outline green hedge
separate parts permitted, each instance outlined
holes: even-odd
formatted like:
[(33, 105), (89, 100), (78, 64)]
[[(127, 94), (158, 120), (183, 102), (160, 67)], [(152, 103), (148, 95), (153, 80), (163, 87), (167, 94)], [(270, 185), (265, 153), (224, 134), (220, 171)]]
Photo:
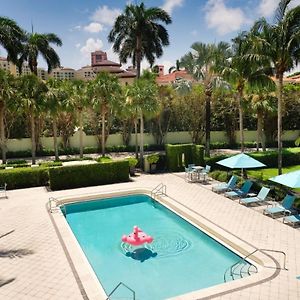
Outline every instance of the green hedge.
[(203, 165), (204, 163), (204, 148), (202, 145), (186, 144), (182, 144), (174, 145), (168, 144), (166, 145), (167, 167), (170, 172), (183, 171), (185, 167), (189, 164), (193, 163), (197, 165)]
[(40, 167), (38, 168), (24, 168), (5, 170), (0, 170), (0, 185), (3, 186), (7, 182), (7, 189), (14, 189), (34, 187), (43, 186), (47, 185), (49, 178), (48, 173), (48, 169)]
[(128, 161), (115, 161), (117, 162), (102, 163), (87, 165), (50, 168), (49, 171), (50, 187), (52, 190), (56, 190), (74, 188), (90, 186), (108, 184), (121, 182), (125, 182), (129, 180), (129, 166)]

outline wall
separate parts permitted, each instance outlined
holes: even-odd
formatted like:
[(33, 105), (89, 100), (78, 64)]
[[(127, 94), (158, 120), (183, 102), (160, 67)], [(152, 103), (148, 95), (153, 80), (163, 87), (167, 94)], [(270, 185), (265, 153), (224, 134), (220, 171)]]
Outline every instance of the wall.
[[(25, 138), (23, 139), (9, 139), (7, 142), (8, 151), (16, 151), (31, 150), (31, 142), (30, 138)], [(191, 143), (192, 141), (191, 135), (187, 132), (169, 132), (166, 136), (165, 143)], [(225, 132), (219, 131), (211, 131), (211, 142), (227, 142), (227, 138)], [(107, 146), (119, 145), (123, 144), (121, 134), (111, 134), (108, 138), (107, 142)], [(283, 136), (283, 140), (289, 141), (287, 140), (295, 141), (300, 135), (300, 130), (293, 131), (284, 131)], [(87, 136), (84, 134), (83, 142), (85, 147), (98, 147), (96, 136)], [(53, 149), (53, 137), (42, 137), (41, 142), (44, 148), (49, 149)], [(256, 140), (256, 131), (244, 131), (245, 139), (246, 142), (252, 142)], [(79, 132), (76, 132), (70, 139), (70, 145), (75, 148), (79, 148)], [(150, 134), (144, 134), (144, 144), (155, 144), (155, 138)], [(134, 145), (135, 141), (134, 133), (132, 135), (130, 145)], [(239, 139), (239, 133), (237, 130), (236, 135), (238, 141)], [(58, 138), (58, 142), (61, 143), (61, 138)], [(138, 142), (139, 140), (139, 134), (138, 136)]]

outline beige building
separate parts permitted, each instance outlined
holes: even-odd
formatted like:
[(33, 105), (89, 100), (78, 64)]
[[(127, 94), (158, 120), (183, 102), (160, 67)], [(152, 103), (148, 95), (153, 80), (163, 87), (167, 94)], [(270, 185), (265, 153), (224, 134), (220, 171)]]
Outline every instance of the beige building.
[(86, 81), (94, 79), (96, 76), (96, 74), (91, 66), (85, 66), (75, 72), (75, 78), (78, 79)]
[(61, 67), (62, 68), (57, 68), (53, 69), (49, 76), (50, 77), (52, 77), (56, 79), (66, 80), (70, 80), (75, 79), (75, 70), (71, 68), (67, 68)]
[[(2, 57), (0, 57), (0, 69), (3, 69), (8, 71), (12, 74), (16, 76), (19, 76), (19, 71), (17, 67), (13, 63), (8, 61), (6, 58)], [(46, 80), (48, 76), (48, 73), (42, 68), (38, 68), (37, 73), (38, 71), (38, 77), (44, 80)], [(22, 75), (27, 75), (31, 74), (31, 72), (28, 64), (27, 63), (23, 63), (22, 68)]]

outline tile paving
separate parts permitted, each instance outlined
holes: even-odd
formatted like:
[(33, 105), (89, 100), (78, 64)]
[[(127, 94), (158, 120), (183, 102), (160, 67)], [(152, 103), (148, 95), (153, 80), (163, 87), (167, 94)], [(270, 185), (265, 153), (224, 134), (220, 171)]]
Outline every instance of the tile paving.
[[(282, 223), (278, 220), (262, 215), (262, 207), (248, 208), (214, 193), (210, 190), (211, 186), (185, 182), (183, 174), (143, 175), (134, 178), (133, 182), (53, 192), (49, 192), (44, 188), (36, 188), (8, 191), (8, 199), (0, 198), (0, 299), (85, 299), (74, 275), (46, 208), (47, 201), (50, 196), (57, 197), (122, 190), (130, 188), (145, 188), (151, 190), (161, 182), (167, 185), (167, 195), (229, 232), (255, 247), (285, 251), (287, 255), (287, 265), (288, 271), (281, 270), (272, 280), (228, 294), (220, 294), (214, 299), (300, 299), (300, 281), (295, 278), (300, 275), (300, 231)], [(277, 254), (271, 255), (283, 265), (283, 258)], [(5, 236), (1, 237), (4, 233), (10, 233)], [(196, 299), (192, 296), (188, 299)]]

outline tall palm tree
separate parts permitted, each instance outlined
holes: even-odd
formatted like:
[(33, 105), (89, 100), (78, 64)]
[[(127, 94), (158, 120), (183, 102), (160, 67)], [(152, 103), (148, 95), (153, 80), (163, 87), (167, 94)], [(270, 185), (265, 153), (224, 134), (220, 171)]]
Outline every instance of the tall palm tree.
[(14, 77), (9, 72), (0, 69), (0, 140), (2, 156), (2, 163), (5, 164), (6, 162), (6, 146), (5, 127), (4, 118), (6, 107), (8, 103), (7, 102), (11, 101), (16, 95), (16, 90), (14, 84)]
[(169, 38), (168, 33), (164, 26), (160, 23), (171, 24), (171, 18), (167, 12), (157, 7), (146, 8), (143, 2), (139, 5), (130, 4), (126, 6), (124, 11), (116, 20), (113, 28), (110, 32), (108, 38), (109, 42), (113, 43), (113, 49), (117, 54), (118, 52), (121, 63), (126, 63), (128, 58), (132, 59), (133, 65), (137, 67), (137, 78), (139, 78), (141, 74), (141, 61), (145, 57), (152, 67), (156, 57), (158, 58), (162, 56), (163, 52), (163, 46), (169, 45)]
[(137, 113), (140, 119), (140, 165), (143, 169), (144, 144), (144, 117), (151, 117), (155, 115), (159, 109), (158, 96), (158, 88), (156, 84), (153, 80), (149, 80), (140, 78), (133, 83), (129, 88), (127, 100)]
[(60, 66), (60, 59), (54, 48), (52, 48), (50, 44), (53, 44), (57, 46), (62, 46), (62, 42), (60, 38), (54, 33), (41, 34), (33, 32), (26, 34), (26, 40), (23, 46), (18, 62), (18, 67), (21, 74), (22, 65), (24, 61), (28, 61), (29, 67), (33, 74), (37, 75), (37, 69), (38, 63), (37, 59), (40, 54), (43, 57), (47, 64), (48, 68), (48, 73), (50, 73), (52, 69)]
[(88, 103), (87, 86), (85, 82), (81, 80), (75, 80), (73, 81), (65, 81), (65, 91), (66, 89), (68, 95), (65, 104), (68, 110), (69, 109), (75, 109), (78, 114), (79, 124), (79, 134), (80, 154), (80, 158), (83, 158), (83, 114), (84, 110)]
[(258, 152), (261, 144), (262, 150), (266, 151), (265, 135), (264, 130), (264, 119), (267, 113), (274, 113), (276, 109), (273, 104), (274, 102), (274, 97), (276, 97), (275, 93), (269, 89), (266, 88), (262, 89), (250, 91), (248, 92), (246, 98), (250, 100), (251, 109), (255, 112), (257, 120), (257, 140), (256, 147)]
[(283, 77), (284, 73), (294, 68), (299, 61), (300, 57), (300, 7), (299, 5), (289, 10), (289, 5), (293, 0), (281, 0), (276, 11), (275, 16), (274, 24), (270, 24), (263, 18), (257, 21), (251, 30), (258, 39), (253, 39), (253, 51), (254, 55), (250, 56), (252, 60), (256, 60), (257, 55), (263, 55), (265, 59), (269, 61), (276, 79), (277, 88), (278, 112), (277, 124), (278, 128), (278, 174), (282, 174), (282, 106), (283, 84)]
[(25, 75), (21, 76), (18, 80), (20, 97), (21, 99), (21, 105), (26, 113), (30, 117), (31, 131), (32, 153), (32, 164), (35, 164), (36, 160), (36, 148), (35, 125), (35, 120), (36, 116), (42, 108), (44, 104), (44, 98), (47, 91), (47, 85), (36, 76), (32, 74), (30, 75)]
[(118, 78), (106, 72), (100, 72), (94, 80), (89, 82), (88, 93), (91, 99), (91, 103), (94, 109), (100, 112), (101, 116), (101, 125), (102, 129), (101, 138), (101, 151), (103, 158), (105, 155), (105, 135), (106, 129), (105, 122), (108, 115), (119, 107), (122, 100), (122, 91), (119, 82)]
[(185, 55), (181, 60), (181, 64), (197, 81), (201, 80), (204, 86), (205, 94), (206, 98), (205, 113), (205, 131), (206, 135), (205, 148), (206, 156), (210, 156), (210, 145), (211, 111), (211, 102), (213, 90), (214, 87), (223, 83), (224, 83), (221, 79), (219, 70), (220, 66), (223, 66), (230, 55), (230, 47), (228, 43), (222, 42), (218, 43), (217, 45), (213, 44), (206, 44), (198, 42), (191, 45), (192, 51)]
[(252, 87), (261, 88), (271, 86), (273, 85), (273, 82), (267, 74), (268, 69), (266, 66), (258, 64), (257, 62), (249, 64), (249, 59), (248, 55), (250, 50), (250, 42), (248, 33), (244, 32), (237, 37), (233, 40), (232, 51), (232, 57), (228, 60), (228, 64), (223, 69), (222, 74), (233, 86), (236, 91), (236, 96), (239, 112), (240, 141), (241, 145), (241, 152), (244, 152), (244, 137), (243, 114), (243, 107), (242, 103), (244, 96), (244, 91), (247, 86)]
[(64, 88), (61, 80), (51, 78), (46, 82), (47, 86), (47, 92), (45, 96), (45, 107), (48, 111), (50, 115), (52, 120), (53, 132), (53, 138), (55, 154), (55, 160), (59, 160), (58, 145), (57, 139), (58, 133), (57, 125), (58, 117), (59, 113), (63, 110), (64, 99), (65, 101), (67, 94)]
[(0, 45), (6, 50), (8, 55), (8, 59), (15, 63), (17, 62), (18, 53), (19, 53), (22, 47), (22, 42), (23, 42), (25, 38), (25, 34), (23, 30), (19, 27), (15, 21), (6, 17), (0, 17)]

